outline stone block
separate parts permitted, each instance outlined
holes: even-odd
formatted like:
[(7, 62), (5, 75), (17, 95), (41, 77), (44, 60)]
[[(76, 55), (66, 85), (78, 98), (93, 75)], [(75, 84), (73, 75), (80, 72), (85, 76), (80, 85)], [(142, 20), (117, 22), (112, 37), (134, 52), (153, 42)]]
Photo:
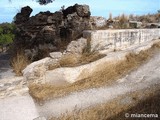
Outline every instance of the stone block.
[(75, 41), (71, 41), (71, 42), (67, 47), (66, 52), (74, 54), (82, 54), (84, 50), (87, 46), (87, 39), (83, 38), (81, 38)]
[(145, 42), (155, 40), (153, 39), (158, 39), (160, 36), (160, 29), (122, 29), (120, 30), (97, 30), (91, 31), (93, 30), (88, 31), (84, 31), (83, 33), (83, 37), (89, 40), (90, 40), (91, 51), (95, 51), (106, 50), (123, 50), (128, 48), (134, 45), (139, 45)]

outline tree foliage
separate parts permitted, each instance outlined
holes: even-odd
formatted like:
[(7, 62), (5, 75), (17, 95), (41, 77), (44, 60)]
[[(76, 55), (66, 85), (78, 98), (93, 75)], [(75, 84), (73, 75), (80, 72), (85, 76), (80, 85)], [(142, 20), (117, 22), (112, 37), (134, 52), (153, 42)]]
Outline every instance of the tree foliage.
[[(33, 0), (39, 3), (41, 5), (46, 5), (53, 2), (55, 0)], [(12, 0), (9, 0), (10, 3)]]
[(38, 1), (40, 5), (45, 5), (53, 2), (55, 0), (37, 0), (37, 3)]
[(13, 23), (4, 23), (0, 24), (0, 43), (1, 45), (5, 45), (13, 42), (14, 37), (14, 33), (15, 27)]

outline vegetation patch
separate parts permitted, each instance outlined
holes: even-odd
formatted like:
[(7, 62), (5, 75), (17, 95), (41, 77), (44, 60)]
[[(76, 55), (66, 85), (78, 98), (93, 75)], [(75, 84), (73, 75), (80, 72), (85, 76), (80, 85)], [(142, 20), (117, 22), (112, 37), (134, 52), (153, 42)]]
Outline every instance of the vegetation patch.
[(0, 53), (2, 51), (3, 53), (3, 48), (7, 45), (12, 43), (14, 38), (15, 25), (12, 23), (3, 23), (1, 24), (0, 25)]
[[(40, 84), (42, 85), (37, 84), (33, 84), (29, 85), (29, 92), (30, 94), (35, 100), (40, 101), (44, 101), (52, 98), (59, 97), (66, 95), (74, 91), (78, 91), (90, 88), (94, 88), (110, 84), (115, 80), (122, 77), (138, 67), (145, 62), (155, 54), (160, 48), (160, 42), (159, 42), (155, 44), (150, 48), (148, 50), (142, 51), (138, 54), (132, 53), (127, 54), (124, 60), (119, 61), (114, 63), (104, 63), (98, 66), (97, 67), (97, 68), (90, 77), (76, 82), (75, 83), (59, 87), (54, 86), (49, 84)], [(81, 75), (85, 75), (87, 73), (85, 73)]]
[(13, 69), (17, 76), (21, 76), (22, 75), (22, 71), (29, 63), (30, 65), (30, 62), (26, 56), (25, 56), (23, 52), (20, 52), (16, 54), (11, 60), (11, 65)]

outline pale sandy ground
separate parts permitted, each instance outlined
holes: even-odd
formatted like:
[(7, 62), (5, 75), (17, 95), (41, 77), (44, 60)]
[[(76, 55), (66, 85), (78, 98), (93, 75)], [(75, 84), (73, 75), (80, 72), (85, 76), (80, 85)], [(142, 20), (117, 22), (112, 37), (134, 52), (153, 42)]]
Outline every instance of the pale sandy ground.
[(33, 99), (28, 95), (25, 96), (11, 97), (5, 99), (1, 99), (0, 102), (0, 120), (32, 120), (37, 117), (39, 116), (39, 115), (35, 107), (35, 105)]
[(39, 104), (35, 104), (31, 97), (29, 95), (23, 96), (19, 96), (6, 98), (0, 100), (0, 120), (33, 120), (33, 118), (35, 118), (39, 116), (43, 116), (48, 117), (52, 115), (57, 116), (67, 111), (71, 111), (75, 109), (85, 108), (97, 104), (102, 103), (106, 103), (116, 97), (127, 93), (133, 91), (138, 91), (143, 92), (143, 89), (148, 88), (156, 84), (160, 84), (160, 53), (157, 53), (150, 61), (140, 67), (135, 71), (123, 78), (116, 81), (115, 82), (112, 86), (105, 86), (100, 88), (84, 90), (80, 92), (74, 92), (69, 95), (62, 98), (53, 99), (53, 100), (47, 102), (42, 106), (37, 105)]
[[(0, 120), (33, 120), (35, 118), (39, 116), (39, 115), (35, 107), (35, 104), (32, 98), (27, 94), (28, 95), (23, 96), (13, 97), (9, 97), (4, 99), (0, 99)], [(15, 78), (15, 79), (17, 78), (18, 79), (20, 77), (15, 77), (15, 73), (14, 75), (13, 71), (10, 66), (9, 61), (9, 54), (5, 53), (0, 53), (0, 86), (4, 81), (4, 80), (8, 79), (7, 81), (11, 80), (11, 81)], [(2, 87), (1, 85), (0, 87)]]

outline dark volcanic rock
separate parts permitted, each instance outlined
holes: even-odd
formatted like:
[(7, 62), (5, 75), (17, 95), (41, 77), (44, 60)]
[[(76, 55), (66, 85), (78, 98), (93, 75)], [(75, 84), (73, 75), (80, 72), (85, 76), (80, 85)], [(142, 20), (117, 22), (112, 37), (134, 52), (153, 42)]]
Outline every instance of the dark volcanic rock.
[(66, 48), (67, 43), (80, 37), (81, 37), (82, 33), (83, 30), (90, 29), (91, 27), (89, 22), (90, 18), (90, 13), (89, 6), (87, 5), (80, 5), (76, 4), (73, 6), (71, 6), (61, 11), (58, 11), (54, 13), (49, 12), (49, 11), (45, 12), (41, 12), (34, 16), (30, 17), (29, 17), (32, 11), (32, 10), (29, 6), (22, 8), (20, 13), (17, 14), (15, 18), (16, 18), (15, 22), (16, 26), (16, 34), (14, 42), (14, 50), (16, 54), (20, 49), (24, 51), (27, 51), (26, 55), (28, 55), (29, 59), (34, 60), (32, 61), (37, 60), (42, 58), (48, 55), (48, 53), (55, 51), (59, 51), (62, 48)]
[(68, 16), (66, 15), (72, 14), (76, 12), (79, 17), (90, 17), (91, 13), (90, 12), (89, 6), (87, 5), (80, 5), (76, 4), (73, 6), (71, 6), (64, 10), (62, 10), (64, 17), (65, 18)]

